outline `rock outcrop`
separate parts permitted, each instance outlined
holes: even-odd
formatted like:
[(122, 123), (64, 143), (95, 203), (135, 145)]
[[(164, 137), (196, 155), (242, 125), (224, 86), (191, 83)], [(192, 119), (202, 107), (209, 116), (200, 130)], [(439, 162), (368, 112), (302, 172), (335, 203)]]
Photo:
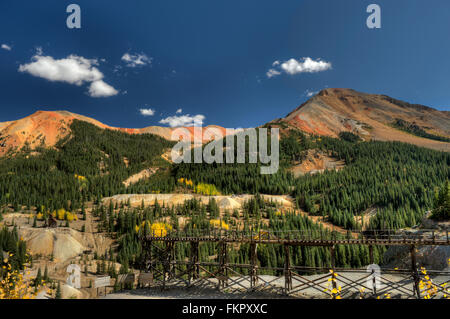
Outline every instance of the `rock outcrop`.
[[(155, 200), (160, 205), (171, 206), (182, 205), (186, 200), (190, 200), (194, 198), (200, 201), (204, 204), (207, 204), (212, 197), (216, 202), (221, 210), (227, 210), (241, 209), (243, 204), (253, 198), (253, 195), (233, 195), (227, 196), (223, 195), (217, 196), (207, 196), (192, 194), (121, 194), (110, 197), (104, 198), (102, 203), (107, 204), (111, 202), (114, 204), (125, 204), (129, 203), (133, 207), (138, 207), (144, 204), (144, 206), (150, 206), (155, 204)], [(285, 208), (292, 208), (294, 207), (288, 196), (284, 195), (260, 195), (263, 199), (270, 202), (271, 201)]]
[(273, 121), (269, 124), (275, 124), (281, 121), (310, 134), (338, 137), (340, 132), (352, 132), (366, 140), (399, 141), (439, 150), (450, 151), (450, 143), (433, 140), (416, 136), (394, 128), (391, 124), (398, 119), (414, 124), (431, 134), (450, 137), (450, 113), (434, 109), (426, 106), (408, 103), (383, 95), (362, 93), (351, 89), (328, 88), (323, 90), (298, 107), (284, 118)]

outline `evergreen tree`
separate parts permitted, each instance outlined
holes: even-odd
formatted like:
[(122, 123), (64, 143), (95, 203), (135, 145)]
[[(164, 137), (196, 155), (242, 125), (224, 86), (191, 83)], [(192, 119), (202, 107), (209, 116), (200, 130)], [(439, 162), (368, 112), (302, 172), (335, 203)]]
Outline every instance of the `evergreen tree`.
[(61, 291), (60, 282), (58, 281), (57, 289), (56, 290), (55, 299), (61, 299), (62, 297)]

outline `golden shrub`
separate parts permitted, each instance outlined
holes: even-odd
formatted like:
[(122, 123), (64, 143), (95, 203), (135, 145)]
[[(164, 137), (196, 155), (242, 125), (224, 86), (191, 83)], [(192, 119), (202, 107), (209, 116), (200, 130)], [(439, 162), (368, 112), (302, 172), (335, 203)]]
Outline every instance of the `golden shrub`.
[(221, 195), (221, 193), (216, 189), (215, 185), (202, 183), (199, 183), (198, 185), (194, 187), (194, 191), (195, 193), (209, 196), (214, 196)]
[(78, 181), (82, 182), (87, 180), (85, 176), (81, 176), (81, 175), (74, 174), (74, 176)]
[[(1, 267), (7, 270), (6, 273), (0, 282), (0, 299), (34, 299), (39, 291), (46, 288), (46, 283), (44, 282), (36, 287), (32, 287), (29, 282), (25, 282), (23, 274), (28, 270), (25, 266), (22, 274), (19, 270), (12, 270), (11, 265), (6, 258), (3, 262), (6, 264)], [(10, 258), (14, 255), (10, 254)]]
[(157, 222), (152, 224), (148, 221), (143, 221), (140, 225), (136, 225), (135, 228), (136, 233), (144, 232), (143, 231), (146, 222), (149, 227), (150, 234), (159, 237), (163, 237), (167, 236), (167, 233), (173, 229), (172, 226), (166, 223)]
[(229, 225), (227, 224), (222, 220), (217, 219), (214, 219), (210, 220), (210, 225), (214, 227), (215, 228), (221, 228), (227, 230), (229, 230)]

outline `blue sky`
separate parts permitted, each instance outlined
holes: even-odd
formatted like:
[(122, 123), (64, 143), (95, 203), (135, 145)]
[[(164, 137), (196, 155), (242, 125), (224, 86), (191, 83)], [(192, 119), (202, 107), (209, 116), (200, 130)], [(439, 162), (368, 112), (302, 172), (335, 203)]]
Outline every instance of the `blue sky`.
[[(0, 61), (0, 121), (12, 120), (29, 115), (37, 110), (66, 110), (92, 117), (112, 126), (137, 127), (175, 123), (169, 119), (181, 121), (189, 116), (204, 116), (204, 124), (215, 124), (227, 127), (249, 127), (263, 124), (275, 118), (282, 117), (307, 99), (307, 92), (314, 92), (327, 87), (346, 87), (365, 92), (384, 94), (410, 102), (424, 104), (443, 110), (450, 110), (450, 35), (450, 1), (401, 0), (393, 1), (370, 0), (297, 0), (293, 1), (237, 0), (150, 1), (146, 0), (111, 1), (97, 0), (46, 0), (34, 1), (14, 0), (0, 3)], [(67, 74), (54, 76), (41, 68), (53, 63), (59, 65), (63, 59), (75, 60), (75, 66), (85, 71), (78, 80)], [(289, 74), (281, 65), (292, 58), (302, 67), (306, 57), (310, 58), (316, 68), (320, 60), (326, 64), (320, 71)], [(71, 2), (81, 6), (81, 29), (67, 29), (66, 24), (66, 8)], [(382, 29), (368, 29), (366, 8), (371, 2), (381, 5)], [(139, 109), (153, 109), (155, 114), (143, 116)], [(272, 68), (281, 73), (269, 78), (266, 73)], [(98, 92), (106, 91), (110, 96), (92, 97)], [(170, 118), (163, 124), (159, 121)]]

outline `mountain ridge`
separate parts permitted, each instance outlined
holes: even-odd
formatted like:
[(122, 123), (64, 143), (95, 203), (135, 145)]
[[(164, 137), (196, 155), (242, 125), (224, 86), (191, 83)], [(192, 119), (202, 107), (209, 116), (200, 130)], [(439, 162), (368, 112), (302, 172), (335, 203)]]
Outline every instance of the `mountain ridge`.
[(274, 120), (269, 124), (277, 124), (286, 123), (290, 126), (311, 134), (334, 137), (338, 137), (341, 132), (351, 132), (358, 135), (365, 140), (397, 141), (409, 143), (438, 150), (450, 151), (450, 143), (417, 136), (393, 127), (394, 122), (399, 119), (418, 126), (430, 135), (434, 135), (438, 137), (450, 138), (450, 112), (440, 111), (424, 105), (405, 102), (385, 95), (362, 93), (352, 89), (330, 88), (321, 91), (289, 113), (283, 118)]
[[(358, 135), (364, 140), (399, 141), (437, 150), (450, 151), (450, 143), (414, 135), (393, 125), (400, 120), (425, 132), (424, 136), (450, 138), (450, 111), (440, 111), (424, 105), (405, 102), (385, 95), (364, 93), (352, 89), (340, 88), (328, 88), (322, 90), (282, 118), (276, 119), (266, 124), (274, 125), (286, 123), (292, 128), (297, 129), (309, 134), (336, 137), (342, 132), (350, 132)], [(110, 126), (90, 117), (63, 110), (59, 111), (46, 111), (40, 110), (28, 116), (14, 121), (0, 122), (0, 156), (5, 155), (10, 149), (19, 149), (27, 145), (32, 149), (39, 146), (52, 147), (62, 138), (70, 134), (70, 124), (75, 120), (85, 121), (104, 129), (116, 130), (130, 134), (140, 134), (147, 133), (154, 134), (169, 140), (173, 140), (171, 135), (175, 128), (158, 126), (150, 126), (142, 128), (123, 128)], [(201, 129), (217, 128), (225, 135), (225, 128), (214, 125), (209, 125)], [(186, 127), (193, 135), (193, 127)]]
[[(108, 129), (115, 130), (131, 134), (143, 134), (147, 133), (157, 135), (167, 140), (173, 140), (172, 133), (176, 128), (155, 126), (150, 126), (142, 128), (123, 128), (110, 126), (92, 118), (78, 114), (63, 110), (59, 111), (47, 111), (39, 110), (28, 116), (14, 121), (0, 122), (0, 156), (5, 155), (10, 149), (20, 149), (27, 145), (32, 149), (34, 149), (39, 146), (52, 147), (62, 138), (66, 137), (70, 132), (70, 126), (73, 121), (78, 120), (90, 123), (103, 129)], [(213, 125), (202, 127), (204, 131), (208, 128), (217, 128), (225, 134), (225, 129), (219, 126)], [(193, 127), (184, 127), (190, 131), (193, 137)]]

